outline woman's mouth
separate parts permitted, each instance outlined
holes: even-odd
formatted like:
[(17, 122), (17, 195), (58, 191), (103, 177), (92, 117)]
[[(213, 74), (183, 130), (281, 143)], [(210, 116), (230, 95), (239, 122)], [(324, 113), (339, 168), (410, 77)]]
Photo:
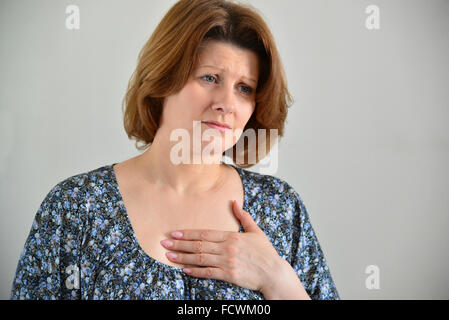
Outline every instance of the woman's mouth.
[(230, 129), (229, 127), (225, 127), (225, 126), (218, 125), (215, 123), (207, 121), (203, 121), (203, 123), (212, 128), (220, 131), (221, 132), (225, 132)]

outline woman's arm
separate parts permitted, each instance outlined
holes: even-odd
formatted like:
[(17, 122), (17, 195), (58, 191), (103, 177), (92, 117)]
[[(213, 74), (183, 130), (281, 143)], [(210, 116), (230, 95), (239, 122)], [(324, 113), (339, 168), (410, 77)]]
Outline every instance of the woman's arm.
[(293, 215), (292, 248), (290, 263), (291, 266), (299, 278), (305, 289), (312, 300), (340, 300), (338, 292), (319, 241), (312, 225), (309, 215), (301, 198), (293, 188), (287, 184), (286, 192), (287, 192)]
[(72, 199), (65, 195), (63, 190), (58, 183), (47, 195), (37, 211), (23, 249), (20, 256), (11, 289), (10, 300), (37, 299), (49, 300), (64, 299), (77, 299), (80, 295), (80, 279), (78, 258), (79, 254), (79, 248), (77, 238), (79, 225), (78, 216), (72, 206)]

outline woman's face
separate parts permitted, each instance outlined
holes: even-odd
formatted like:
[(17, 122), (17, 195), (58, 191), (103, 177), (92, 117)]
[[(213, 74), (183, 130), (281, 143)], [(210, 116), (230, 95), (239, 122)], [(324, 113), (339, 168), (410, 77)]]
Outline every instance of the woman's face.
[[(194, 66), (193, 71), (184, 87), (177, 93), (165, 98), (164, 103), (160, 129), (163, 128), (163, 132), (170, 134), (173, 130), (181, 128), (187, 130), (192, 141), (194, 130), (201, 133), (201, 138), (206, 130), (213, 136), (201, 143), (201, 150), (210, 143), (217, 143), (216, 139), (221, 140), (221, 146), (219, 154), (220, 159), (223, 152), (233, 147), (240, 137), (244, 127), (250, 118), (255, 108), (255, 99), (259, 73), (259, 63), (257, 54), (249, 50), (239, 48), (233, 45), (213, 40), (207, 42)], [(228, 125), (231, 129), (224, 133), (199, 121), (216, 121)], [(228, 135), (233, 138), (224, 138)], [(195, 152), (191, 147), (190, 152)]]

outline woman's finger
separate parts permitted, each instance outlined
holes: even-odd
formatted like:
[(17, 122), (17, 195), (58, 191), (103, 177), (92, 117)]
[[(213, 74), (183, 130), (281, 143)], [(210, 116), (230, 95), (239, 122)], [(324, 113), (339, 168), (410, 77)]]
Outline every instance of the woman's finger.
[(161, 245), (168, 249), (176, 251), (180, 251), (192, 253), (199, 253), (222, 254), (222, 247), (218, 243), (200, 240), (172, 240), (168, 239), (161, 241)]
[(180, 230), (176, 231), (171, 234), (174, 238), (178, 239), (187, 240), (203, 240), (213, 242), (221, 242), (225, 241), (230, 233), (234, 233), (231, 231), (225, 231), (205, 229), (196, 229), (192, 230)]
[(208, 268), (194, 268), (190, 267), (188, 268), (184, 268), (183, 271), (187, 274), (194, 277), (203, 278), (215, 279), (229, 282), (225, 272), (220, 268), (206, 267)]
[(219, 255), (210, 254), (204, 253), (198, 254), (194, 254), (175, 252), (167, 252), (166, 255), (170, 260), (180, 264), (191, 265), (201, 266), (214, 267), (219, 267), (223, 265), (223, 257)]

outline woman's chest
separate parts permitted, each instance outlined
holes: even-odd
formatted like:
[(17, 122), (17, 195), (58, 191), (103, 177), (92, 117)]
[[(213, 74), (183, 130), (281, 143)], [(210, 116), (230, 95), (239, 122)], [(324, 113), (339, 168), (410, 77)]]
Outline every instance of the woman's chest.
[(244, 198), (244, 192), (240, 180), (232, 184), (232, 179), (216, 192), (204, 194), (193, 197), (183, 197), (149, 187), (145, 189), (139, 188), (139, 192), (132, 188), (122, 187), (121, 191), (131, 229), (137, 240), (138, 244), (149, 257), (169, 266), (184, 267), (188, 265), (168, 260), (166, 254), (169, 250), (159, 243), (165, 239), (173, 239), (171, 232), (179, 230), (199, 230), (204, 229), (228, 232), (238, 232), (240, 228), (240, 223), (233, 213), (232, 200), (237, 199), (241, 204)]
[(184, 267), (187, 265), (175, 263), (169, 260), (165, 255), (169, 250), (163, 247), (159, 242), (165, 239), (174, 239), (171, 235), (172, 231), (183, 230), (200, 230), (205, 229), (223, 231), (238, 232), (240, 228), (240, 224), (238, 220), (234, 215), (232, 211), (231, 200), (221, 199), (205, 199), (199, 200), (194, 203), (187, 201), (174, 201), (165, 195), (160, 195), (156, 197), (150, 197), (152, 205), (148, 205), (138, 201), (132, 204), (128, 201), (128, 217), (140, 246), (147, 255), (156, 260), (168, 265), (180, 267)]

